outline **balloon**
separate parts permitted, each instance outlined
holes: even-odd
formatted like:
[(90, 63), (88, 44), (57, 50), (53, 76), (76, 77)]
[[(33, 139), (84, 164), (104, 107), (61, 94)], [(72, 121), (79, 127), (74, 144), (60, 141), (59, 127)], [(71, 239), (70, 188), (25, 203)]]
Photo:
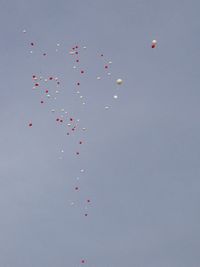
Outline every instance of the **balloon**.
[(121, 85), (123, 81), (121, 80), (123, 79), (118, 78), (120, 79), (117, 79), (116, 83), (119, 85)]
[(155, 48), (157, 45), (157, 41), (155, 40), (152, 41), (152, 46), (150, 47)]

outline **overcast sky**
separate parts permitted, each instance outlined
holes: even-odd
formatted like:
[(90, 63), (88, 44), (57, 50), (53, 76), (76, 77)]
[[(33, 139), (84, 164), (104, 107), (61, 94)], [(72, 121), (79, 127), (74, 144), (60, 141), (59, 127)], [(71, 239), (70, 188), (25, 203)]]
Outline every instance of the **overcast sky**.
[[(199, 0), (76, 0), (72, 1), (66, 0), (0, 0), (1, 64), (0, 73), (1, 77), (0, 106), (1, 111), (0, 146), (0, 267), (9, 267), (111, 267), (200, 267), (200, 215), (199, 211), (200, 193), (200, 89), (199, 85), (200, 27), (200, 20), (199, 16), (200, 4)], [(55, 105), (51, 99), (40, 105), (40, 95), (32, 90), (32, 76), (35, 72), (38, 75), (58, 75), (61, 81), (61, 93)], [(69, 48), (75, 44), (88, 47), (82, 53), (82, 64), (86, 72), (81, 85), (81, 93), (85, 96), (86, 105), (82, 105), (80, 100), (74, 91), (74, 86), (78, 76), (72, 67), (73, 61), (68, 54)], [(77, 131), (76, 137), (66, 136), (64, 129), (56, 125), (54, 115), (50, 113), (51, 108), (59, 109), (64, 108), (73, 116), (80, 119), (80, 127), (86, 127), (87, 131)], [(99, 71), (102, 63), (99, 53), (104, 53), (104, 59), (113, 61), (110, 78)], [(78, 161), (75, 155), (79, 139), (84, 141)], [(115, 85), (115, 79), (123, 77), (124, 84), (119, 88)], [(89, 197), (91, 202), (88, 208), (88, 217), (84, 217), (86, 201)], [(157, 39), (159, 46), (155, 49), (151, 49), (152, 39)], [(34, 42), (35, 46), (31, 55), (30, 42)], [(60, 43), (59, 51), (55, 53), (56, 43)], [(44, 52), (48, 53), (46, 59), (40, 55)], [(102, 80), (96, 81), (97, 75), (102, 75)], [(117, 100), (112, 99), (115, 93), (119, 96)], [(75, 192), (74, 186), (79, 186), (79, 192)], [(33, 127), (27, 127), (31, 120)], [(86, 171), (80, 174), (82, 167)], [(107, 104), (111, 109), (105, 110)], [(86, 264), (80, 263), (83, 258)], [(21, 33), (26, 28), (26, 34)], [(64, 152), (60, 159), (62, 148)]]

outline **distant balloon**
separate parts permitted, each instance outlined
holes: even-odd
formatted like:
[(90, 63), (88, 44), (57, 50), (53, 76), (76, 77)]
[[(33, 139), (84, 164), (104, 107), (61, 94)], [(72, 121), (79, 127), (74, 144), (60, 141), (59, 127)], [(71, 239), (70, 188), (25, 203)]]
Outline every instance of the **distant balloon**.
[(158, 41), (154, 40), (153, 39), (151, 47), (154, 48), (156, 48), (157, 44), (157, 42)]
[(119, 86), (120, 85), (123, 83), (123, 80), (119, 78), (119, 80), (118, 78), (116, 82)]

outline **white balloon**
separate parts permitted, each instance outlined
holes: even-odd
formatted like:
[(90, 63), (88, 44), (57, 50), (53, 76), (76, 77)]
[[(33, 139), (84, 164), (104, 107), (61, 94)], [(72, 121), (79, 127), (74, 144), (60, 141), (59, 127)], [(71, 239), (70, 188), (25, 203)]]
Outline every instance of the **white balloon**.
[(124, 82), (123, 81), (120, 77), (119, 80), (118, 78), (116, 82), (119, 86), (120, 85)]

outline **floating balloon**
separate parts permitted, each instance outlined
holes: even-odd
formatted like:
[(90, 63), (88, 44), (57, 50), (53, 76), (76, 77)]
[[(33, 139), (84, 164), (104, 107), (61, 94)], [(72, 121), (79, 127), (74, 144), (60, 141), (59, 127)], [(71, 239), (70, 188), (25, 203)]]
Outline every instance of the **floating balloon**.
[(154, 48), (156, 48), (157, 44), (157, 42), (158, 41), (154, 40), (153, 39), (151, 47)]
[(123, 82), (124, 81), (120, 78), (116, 80), (116, 83), (119, 85), (121, 85)]

